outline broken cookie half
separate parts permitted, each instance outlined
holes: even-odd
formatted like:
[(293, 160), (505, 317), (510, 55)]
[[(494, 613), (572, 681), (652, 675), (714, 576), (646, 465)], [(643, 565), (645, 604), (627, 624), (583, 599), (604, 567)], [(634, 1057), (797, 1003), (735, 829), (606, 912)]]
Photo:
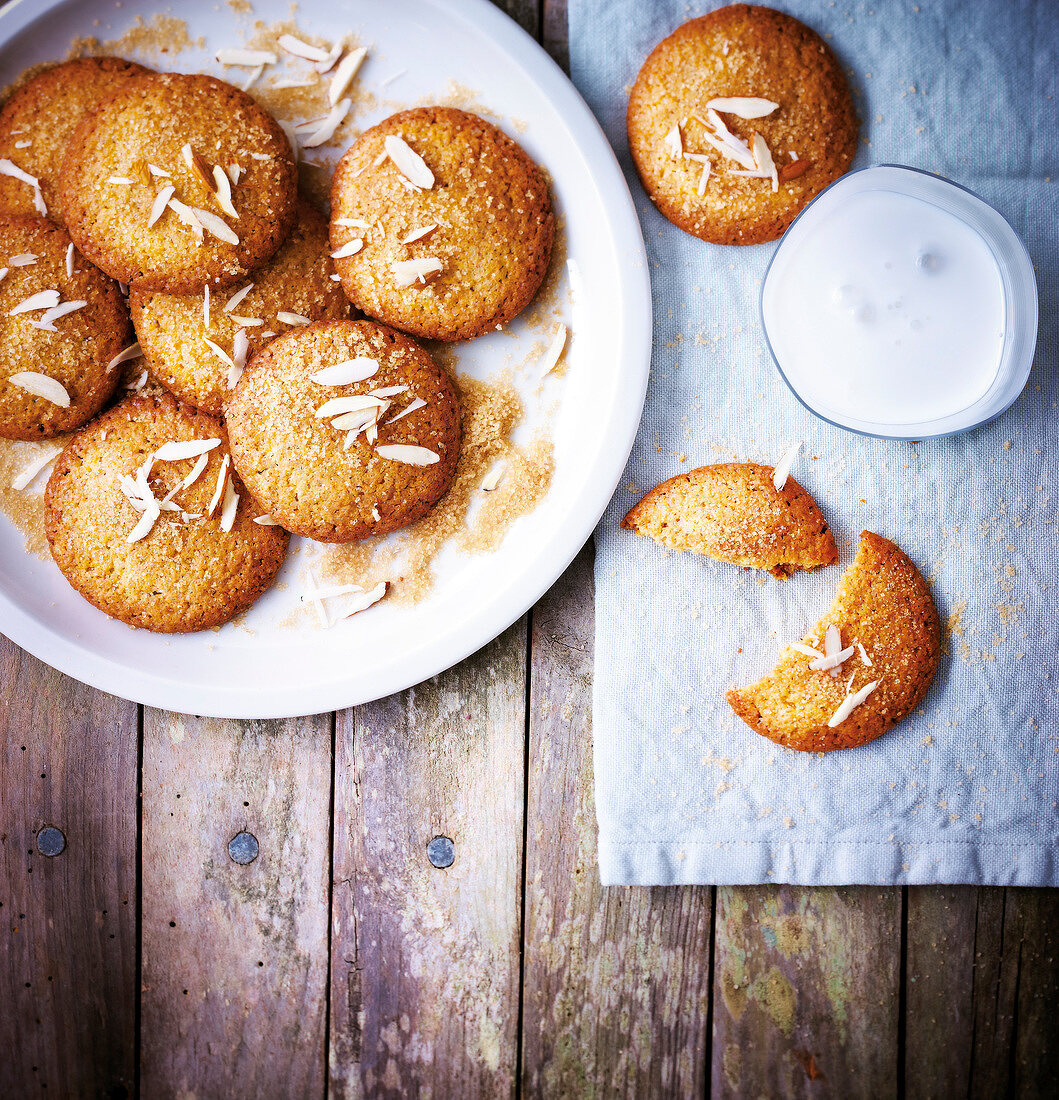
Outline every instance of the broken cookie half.
[(940, 650), (939, 619), (927, 584), (911, 560), (891, 541), (865, 530), (855, 561), (843, 576), (833, 606), (811, 634), (787, 647), (773, 671), (750, 687), (730, 690), (726, 697), (737, 714), (756, 732), (793, 750), (824, 751), (854, 747), (874, 740), (902, 719), (922, 700), (936, 672)]
[(774, 478), (774, 467), (750, 463), (727, 463), (702, 467), (673, 477), (651, 490), (623, 519), (621, 526), (673, 548), (695, 552), (744, 567), (765, 569), (782, 580), (794, 572), (837, 562), (835, 540), (815, 501), (792, 477)]

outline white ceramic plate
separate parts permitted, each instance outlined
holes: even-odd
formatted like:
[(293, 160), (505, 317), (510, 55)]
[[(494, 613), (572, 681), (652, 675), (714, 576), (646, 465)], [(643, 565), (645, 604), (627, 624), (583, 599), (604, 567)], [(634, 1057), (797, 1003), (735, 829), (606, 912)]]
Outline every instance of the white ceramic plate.
[[(309, 547), (290, 555), (276, 587), (235, 624), (197, 635), (165, 636), (134, 630), (101, 614), (75, 594), (53, 565), (25, 552), (22, 535), (0, 515), (0, 631), (42, 660), (91, 685), (143, 703), (178, 711), (225, 717), (279, 717), (320, 712), (357, 704), (406, 688), (446, 669), (499, 634), (547, 591), (589, 537), (621, 475), (639, 422), (648, 374), (651, 332), (650, 286), (642, 238), (628, 189), (604, 134), (572, 85), (541, 47), (487, 0), (390, 0), (368, 3), (303, 0), (296, 17), (301, 30), (333, 39), (352, 31), (370, 50), (359, 80), (380, 97), (378, 110), (357, 115), (363, 127), (397, 110), (394, 99), (410, 105), (446, 98), (454, 80), (472, 92), (550, 174), (570, 258), (580, 272), (581, 293), (557, 295), (560, 314), (571, 330), (565, 377), (548, 379), (540, 394), (526, 393), (529, 421), (548, 415), (556, 465), (551, 490), (536, 510), (516, 521), (497, 551), (475, 557), (446, 550), (437, 560), (432, 594), (415, 606), (381, 604), (325, 630), (303, 615), (296, 626), (282, 625), (298, 602)], [(119, 37), (133, 21), (135, 7), (149, 20), (152, 8), (92, 0), (17, 0), (0, 12), (0, 85), (6, 85), (28, 65), (65, 56), (74, 36)], [(179, 70), (215, 72), (237, 82), (246, 71), (223, 71), (213, 58), (214, 49), (243, 44), (250, 21), (289, 19), (287, 0), (254, 0), (253, 16), (241, 16), (213, 0), (187, 0), (170, 11), (187, 21), (192, 37), (204, 35), (206, 50), (186, 49), (166, 63)], [(547, 335), (520, 319), (509, 330), (459, 347), (459, 371), (484, 379), (523, 359)]]

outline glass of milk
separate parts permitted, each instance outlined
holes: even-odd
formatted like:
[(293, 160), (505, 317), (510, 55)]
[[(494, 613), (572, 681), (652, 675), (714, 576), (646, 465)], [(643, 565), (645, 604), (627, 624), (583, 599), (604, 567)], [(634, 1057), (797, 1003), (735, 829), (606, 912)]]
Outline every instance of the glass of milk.
[(944, 178), (904, 166), (878, 165), (845, 175), (817, 196), (785, 232), (766, 273), (761, 294), (762, 325), (774, 360), (793, 393), (814, 413), (845, 429), (885, 438), (920, 439), (965, 431), (1001, 415), (1024, 388), (1032, 364), (1037, 332), (1037, 291), (1032, 265), (1024, 245), (1002, 216), (979, 197)]

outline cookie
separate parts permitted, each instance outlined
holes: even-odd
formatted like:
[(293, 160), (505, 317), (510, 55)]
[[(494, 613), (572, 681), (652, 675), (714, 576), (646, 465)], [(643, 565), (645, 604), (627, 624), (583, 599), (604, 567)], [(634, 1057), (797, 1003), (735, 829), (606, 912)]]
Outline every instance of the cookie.
[(345, 293), (364, 313), (417, 336), (448, 341), (473, 338), (511, 321), (534, 297), (547, 271), (554, 234), (554, 218), (546, 180), (521, 147), (496, 127), (474, 115), (453, 108), (425, 107), (397, 113), (364, 133), (341, 159), (334, 174), (331, 196), (331, 241)]
[(150, 71), (134, 62), (112, 57), (90, 57), (67, 61), (44, 70), (13, 92), (0, 110), (0, 159), (7, 160), (23, 173), (37, 180), (40, 196), (36, 195), (34, 186), (25, 179), (11, 174), (0, 174), (0, 212), (16, 214), (45, 214), (58, 225), (64, 222), (56, 188), (62, 161), (74, 129), (85, 114), (122, 87), (129, 78)]
[(674, 477), (654, 488), (624, 516), (621, 526), (680, 551), (688, 550), (741, 566), (768, 570), (782, 580), (797, 570), (809, 570), (838, 561), (834, 538), (814, 499), (789, 475), (780, 491), (774, 488), (772, 467), (751, 463), (727, 463), (702, 467)]
[(199, 292), (206, 283), (224, 287), (244, 278), (274, 254), (290, 230), (297, 206), (296, 171), (289, 142), (276, 121), (243, 92), (215, 78), (199, 75), (149, 73), (128, 79), (124, 87), (85, 116), (74, 131), (59, 176), (59, 202), (72, 238), (86, 257), (117, 280), (149, 290), (177, 294)]
[(78, 254), (64, 231), (40, 216), (0, 216), (0, 316), (0, 437), (37, 441), (79, 427), (95, 415), (113, 393), (121, 374), (108, 366), (129, 341), (129, 315), (118, 285)]
[[(247, 360), (276, 335), (298, 325), (300, 316), (314, 320), (346, 318), (349, 306), (340, 286), (333, 280), (326, 218), (303, 200), (293, 230), (275, 255), (249, 277), (249, 282), (242, 286), (187, 295), (153, 293), (134, 286), (129, 300), (136, 334), (153, 375), (182, 400), (211, 415), (220, 416), (234, 380)], [(204, 324), (208, 309), (209, 327)]]
[[(220, 625), (251, 605), (272, 583), (284, 559), (289, 536), (282, 529), (253, 522), (262, 513), (231, 468), (224, 426), (219, 421), (189, 409), (167, 395), (128, 398), (79, 432), (57, 459), (45, 493), (45, 530), (54, 560), (70, 584), (95, 607), (132, 626), (168, 633), (192, 632)], [(212, 444), (201, 454), (190, 453), (201, 448), (178, 446), (193, 441)]]
[[(927, 584), (911, 560), (889, 540), (865, 530), (855, 562), (842, 577), (834, 604), (814, 632), (786, 650), (773, 671), (751, 686), (730, 691), (726, 697), (737, 714), (756, 732), (788, 748), (806, 751), (826, 751), (858, 746), (877, 738), (901, 720), (920, 702), (935, 675), (940, 655), (940, 630), (938, 616)], [(830, 649), (836, 651), (830, 663), (840, 662), (835, 668), (813, 668)]]
[(777, 239), (809, 200), (849, 169), (856, 149), (858, 124), (848, 83), (834, 54), (817, 34), (792, 17), (764, 7), (732, 4), (685, 23), (655, 47), (640, 70), (629, 99), (627, 121), (629, 147), (643, 186), (662, 214), (680, 228), (710, 243), (753, 244)]
[(425, 515), (452, 483), (458, 456), (461, 424), (457, 393), (446, 372), (409, 337), (371, 321), (332, 321), (303, 326), (271, 341), (248, 365), (229, 402), (227, 420), (234, 463), (249, 490), (275, 520), (292, 532), (325, 542), (347, 542), (394, 531)]

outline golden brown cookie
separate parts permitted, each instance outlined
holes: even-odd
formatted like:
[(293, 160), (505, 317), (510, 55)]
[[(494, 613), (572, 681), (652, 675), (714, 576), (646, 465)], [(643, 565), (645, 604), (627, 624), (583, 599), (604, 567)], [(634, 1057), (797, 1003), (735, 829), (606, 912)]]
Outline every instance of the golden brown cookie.
[(0, 437), (35, 441), (79, 427), (97, 413), (116, 388), (121, 372), (107, 369), (112, 360), (129, 342), (129, 315), (118, 285), (75, 251), (66, 232), (39, 216), (0, 216), (0, 267), (5, 273), (0, 280)]
[(73, 240), (91, 261), (118, 280), (150, 290), (179, 294), (199, 292), (205, 284), (225, 287), (243, 278), (277, 251), (293, 223), (297, 200), (296, 171), (289, 142), (276, 122), (244, 92), (210, 76), (151, 73), (130, 78), (121, 89), (83, 118), (71, 138), (59, 178), (59, 202)]
[[(250, 275), (247, 284), (188, 295), (153, 293), (134, 286), (129, 300), (137, 337), (154, 376), (182, 400), (212, 415), (220, 416), (230, 391), (229, 379), (237, 377), (246, 361), (277, 334), (298, 326), (300, 316), (315, 320), (346, 318), (350, 307), (338, 283), (332, 280), (333, 268), (329, 253), (327, 219), (314, 208), (302, 200), (294, 229), (274, 256)], [(209, 327), (204, 324), (208, 307)]]
[[(910, 559), (890, 541), (865, 530), (855, 562), (843, 575), (834, 604), (812, 633), (797, 643), (803, 650), (788, 647), (772, 672), (751, 686), (730, 691), (726, 697), (737, 714), (758, 733), (784, 746), (803, 751), (824, 751), (853, 747), (872, 741), (904, 718), (923, 698), (936, 672), (940, 650), (939, 619), (926, 582)], [(831, 648), (840, 647), (834, 659), (842, 658), (834, 677), (831, 669), (810, 667), (828, 662), (803, 648), (826, 654), (828, 626), (839, 632)]]
[(456, 391), (446, 372), (409, 337), (371, 321), (316, 322), (276, 338), (250, 361), (228, 404), (227, 421), (234, 461), (248, 488), (275, 520), (293, 532), (326, 542), (345, 542), (395, 531), (424, 515), (447, 490), (455, 473), (460, 441), (460, 413)]
[(742, 566), (768, 570), (782, 580), (797, 570), (808, 570), (838, 561), (834, 538), (814, 499), (789, 475), (780, 491), (774, 488), (772, 467), (749, 463), (727, 463), (703, 467), (675, 476), (653, 489), (624, 517), (621, 526), (678, 550), (688, 550)]
[(14, 91), (0, 110), (0, 156), (38, 181), (41, 198), (36, 200), (34, 187), (25, 180), (9, 174), (0, 174), (0, 211), (16, 214), (46, 213), (51, 220), (64, 224), (56, 187), (62, 162), (73, 131), (83, 116), (116, 91), (132, 76), (148, 72), (142, 65), (116, 57), (89, 57), (67, 61), (44, 70)]
[(709, 242), (721, 244), (754, 244), (778, 238), (802, 208), (826, 186), (848, 170), (856, 149), (858, 124), (846, 78), (832, 51), (816, 33), (788, 15), (763, 7), (735, 3), (685, 23), (655, 47), (641, 69), (630, 96), (627, 115), (629, 147), (645, 190), (663, 215), (680, 228)]
[(476, 337), (512, 320), (531, 301), (547, 271), (554, 233), (554, 219), (547, 185), (542, 173), (516, 142), (482, 118), (453, 108), (425, 107), (397, 113), (364, 133), (344, 155), (336, 168), (331, 191), (331, 240), (345, 293), (364, 313), (417, 336), (451, 341)]
[[(247, 493), (231, 466), (224, 427), (219, 421), (194, 411), (167, 396), (128, 398), (79, 432), (57, 459), (45, 493), (45, 527), (54, 560), (73, 587), (97, 608), (129, 625), (166, 633), (190, 632), (220, 625), (251, 605), (272, 583), (284, 559), (289, 536), (282, 529), (253, 522), (263, 512)], [(218, 441), (197, 456), (186, 443)]]

